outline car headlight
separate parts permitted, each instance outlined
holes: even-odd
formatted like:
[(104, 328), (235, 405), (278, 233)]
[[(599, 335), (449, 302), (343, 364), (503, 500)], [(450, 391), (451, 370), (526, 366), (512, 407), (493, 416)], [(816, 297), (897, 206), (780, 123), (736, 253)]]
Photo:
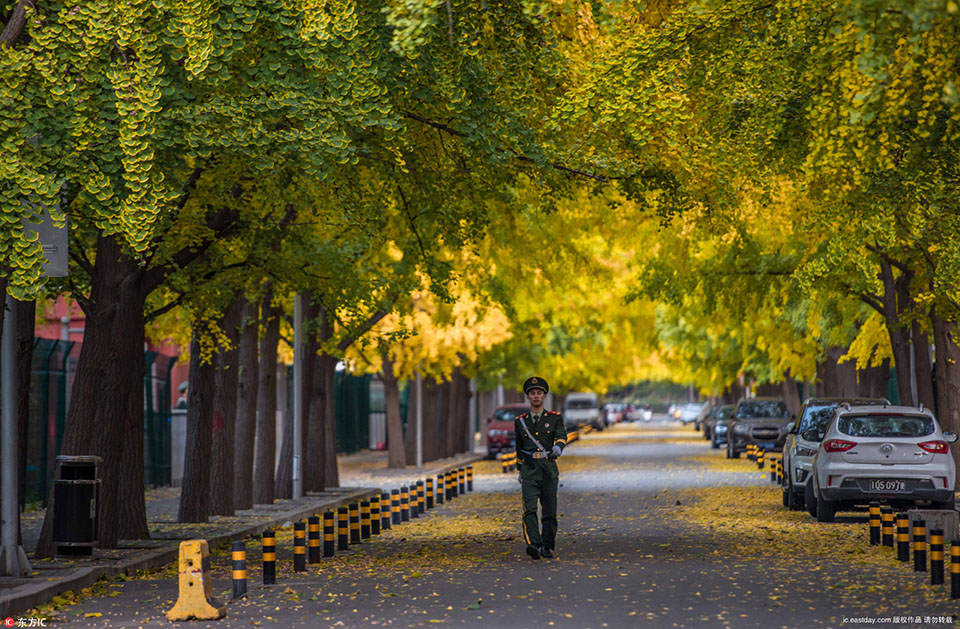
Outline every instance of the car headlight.
[(718, 424), (714, 427), (714, 431), (718, 433), (726, 433), (729, 427), (725, 424)]
[(804, 456), (811, 457), (815, 455), (817, 451), (815, 449), (803, 446), (796, 446), (793, 451), (793, 454), (797, 456)]
[(734, 427), (734, 432), (738, 434), (747, 434), (749, 431), (749, 426), (745, 424), (736, 424)]

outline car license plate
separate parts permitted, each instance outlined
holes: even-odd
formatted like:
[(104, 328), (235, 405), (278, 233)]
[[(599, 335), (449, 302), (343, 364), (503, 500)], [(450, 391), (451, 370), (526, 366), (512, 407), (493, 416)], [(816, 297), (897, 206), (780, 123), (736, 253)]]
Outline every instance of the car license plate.
[(869, 481), (868, 486), (871, 491), (886, 492), (899, 492), (906, 491), (906, 482), (902, 480), (874, 479)]
[(760, 442), (759, 447), (765, 450), (774, 450), (775, 448), (775, 443), (773, 442)]

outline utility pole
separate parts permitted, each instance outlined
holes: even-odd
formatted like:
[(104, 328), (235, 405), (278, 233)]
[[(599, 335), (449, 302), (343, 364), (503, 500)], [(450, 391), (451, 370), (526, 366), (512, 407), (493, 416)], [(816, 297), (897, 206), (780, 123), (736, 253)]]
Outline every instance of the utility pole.
[(302, 295), (298, 292), (294, 297), (294, 353), (293, 376), (293, 441), (292, 472), (292, 499), (299, 499), (303, 496), (301, 470), (302, 436), (302, 415), (303, 401), (302, 390), (303, 386), (302, 369), (303, 354), (302, 349)]
[(32, 570), (26, 555), (18, 542), (18, 511), (19, 507), (18, 490), (18, 466), (19, 456), (17, 370), (16, 366), (17, 340), (16, 302), (12, 296), (6, 294), (5, 305), (7, 310), (4, 316), (0, 357), (0, 418), (2, 425), (0, 436), (2, 443), (2, 477), (0, 491), (0, 544), (0, 576), (25, 576), (31, 574)]
[(415, 374), (416, 404), (416, 462), (417, 468), (423, 467), (422, 426), (423, 413), (422, 392), (422, 379), (418, 370)]

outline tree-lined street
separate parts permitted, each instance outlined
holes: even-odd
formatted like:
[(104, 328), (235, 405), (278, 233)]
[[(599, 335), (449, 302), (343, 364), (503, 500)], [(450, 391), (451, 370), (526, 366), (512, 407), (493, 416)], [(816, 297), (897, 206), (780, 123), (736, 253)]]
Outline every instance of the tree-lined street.
[[(533, 561), (524, 555), (519, 525), (519, 493), (515, 474), (501, 474), (494, 463), (477, 464), (476, 491), (347, 552), (310, 567), (305, 577), (291, 572), (292, 535), (289, 529), (278, 538), (279, 557), (286, 557), (275, 586), (260, 586), (259, 553), (250, 543), (250, 595), (228, 605), (228, 617), (210, 626), (426, 626), (438, 623), (457, 626), (579, 627), (672, 626), (786, 627), (807, 626), (837, 627), (848, 617), (948, 616), (953, 611), (948, 595), (894, 560), (892, 551), (868, 546), (866, 517), (850, 516), (833, 525), (818, 524), (779, 505), (779, 491), (747, 461), (727, 462), (692, 431), (660, 422), (649, 425), (619, 425), (604, 433), (592, 433), (573, 445), (561, 459), (560, 527), (557, 559)], [(107, 596), (94, 596), (59, 611), (68, 625), (101, 627), (167, 626), (162, 614), (176, 598), (176, 571), (168, 570), (141, 578), (106, 585)], [(229, 599), (229, 553), (213, 557), (215, 591), (222, 599)], [(937, 622), (911, 622), (894, 626), (936, 626)]]

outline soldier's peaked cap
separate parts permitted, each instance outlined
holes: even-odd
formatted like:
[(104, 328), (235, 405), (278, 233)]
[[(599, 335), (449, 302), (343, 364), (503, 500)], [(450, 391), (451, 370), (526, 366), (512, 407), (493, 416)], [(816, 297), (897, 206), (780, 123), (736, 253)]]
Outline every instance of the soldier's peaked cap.
[(524, 381), (523, 386), (523, 391), (525, 395), (532, 389), (537, 388), (542, 389), (545, 393), (549, 392), (549, 387), (547, 381), (541, 378), (535, 376)]

